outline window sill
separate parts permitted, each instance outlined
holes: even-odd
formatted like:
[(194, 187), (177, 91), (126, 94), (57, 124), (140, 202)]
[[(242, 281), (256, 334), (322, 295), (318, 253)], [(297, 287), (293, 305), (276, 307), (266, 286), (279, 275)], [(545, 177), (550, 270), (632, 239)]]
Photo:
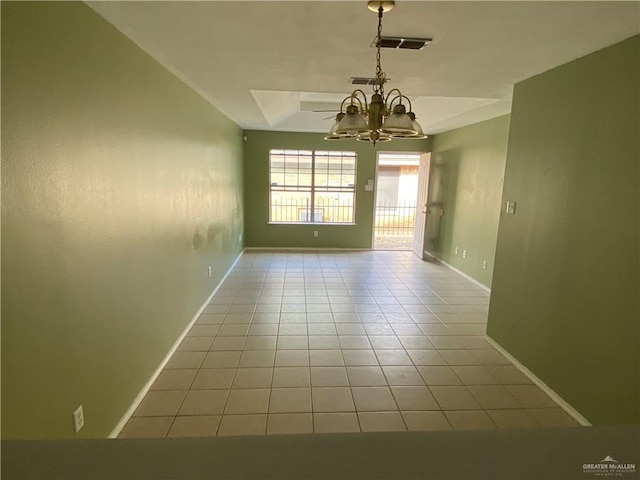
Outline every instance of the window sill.
[(321, 226), (355, 226), (357, 223), (332, 223), (324, 222), (320, 223), (320, 222), (316, 223), (312, 222), (268, 222), (267, 225), (285, 225), (308, 226), (316, 226), (314, 227)]

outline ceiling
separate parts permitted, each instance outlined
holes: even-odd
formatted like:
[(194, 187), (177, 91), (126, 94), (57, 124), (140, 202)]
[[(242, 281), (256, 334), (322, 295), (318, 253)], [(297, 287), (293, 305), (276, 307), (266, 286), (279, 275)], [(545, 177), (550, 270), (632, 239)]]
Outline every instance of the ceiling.
[[(333, 122), (332, 113), (311, 111), (337, 109), (342, 99), (355, 89), (348, 81), (353, 76), (375, 77), (375, 49), (371, 47), (377, 28), (376, 14), (369, 11), (365, 1), (236, 1), (193, 2), (116, 1), (88, 2), (90, 6), (139, 46), (244, 129), (327, 132)], [(383, 35), (403, 37), (432, 37), (434, 42), (420, 51), (382, 49), (382, 67), (390, 80), (385, 89), (398, 88), (411, 99), (418, 119), (426, 133), (433, 134), (498, 116), (510, 112), (513, 85), (517, 82), (622, 40), (640, 32), (640, 2), (529, 2), (521, 1), (501, 2), (401, 1), (383, 19)]]

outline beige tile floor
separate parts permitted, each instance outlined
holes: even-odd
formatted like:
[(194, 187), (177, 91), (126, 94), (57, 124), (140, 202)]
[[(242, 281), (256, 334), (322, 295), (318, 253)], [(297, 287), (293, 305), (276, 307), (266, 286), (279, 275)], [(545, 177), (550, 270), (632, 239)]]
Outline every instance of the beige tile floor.
[(205, 309), (120, 434), (120, 437), (157, 437), (284, 434), (304, 433), (532, 428), (577, 426), (576, 422), (484, 339), (488, 308), (488, 293), (440, 264), (422, 262), (410, 252), (246, 252)]

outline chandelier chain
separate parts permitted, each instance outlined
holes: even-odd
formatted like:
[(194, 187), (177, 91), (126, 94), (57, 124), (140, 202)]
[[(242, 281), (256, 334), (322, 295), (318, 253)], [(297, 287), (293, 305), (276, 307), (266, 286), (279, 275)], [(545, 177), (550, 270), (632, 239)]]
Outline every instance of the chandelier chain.
[(378, 10), (378, 20), (377, 37), (376, 44), (377, 48), (376, 57), (376, 83), (374, 86), (374, 92), (379, 93), (384, 97), (384, 89), (385, 75), (382, 70), (381, 63), (381, 47), (382, 25), (383, 8), (381, 5)]

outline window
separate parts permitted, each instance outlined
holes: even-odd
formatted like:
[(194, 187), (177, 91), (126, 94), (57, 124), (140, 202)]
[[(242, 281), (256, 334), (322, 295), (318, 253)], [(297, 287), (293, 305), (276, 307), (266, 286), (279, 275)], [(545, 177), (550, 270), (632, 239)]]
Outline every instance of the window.
[(354, 213), (356, 174), (356, 152), (295, 150), (275, 150), (270, 150), (270, 223), (354, 223)]

